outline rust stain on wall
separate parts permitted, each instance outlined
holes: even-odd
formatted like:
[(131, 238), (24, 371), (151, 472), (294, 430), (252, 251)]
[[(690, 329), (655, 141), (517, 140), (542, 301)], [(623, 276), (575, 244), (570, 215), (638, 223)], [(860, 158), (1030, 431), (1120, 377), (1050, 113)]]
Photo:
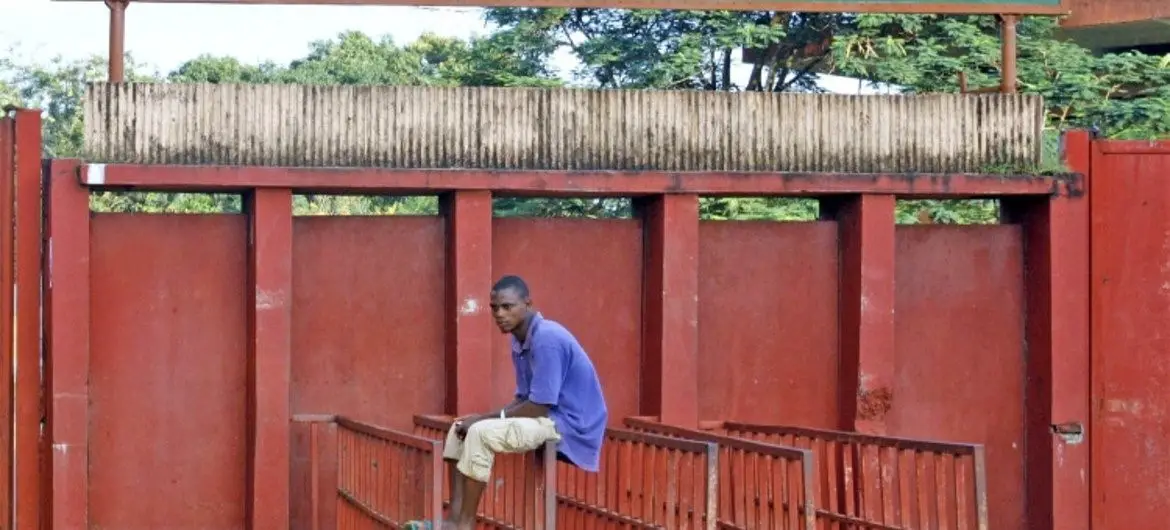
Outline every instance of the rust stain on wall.
[(857, 414), (859, 420), (880, 420), (885, 417), (886, 413), (890, 410), (893, 398), (893, 392), (888, 388), (880, 387), (871, 390), (863, 389), (859, 390), (858, 395), (857, 404), (858, 410)]
[(1042, 98), (1034, 95), (952, 94), (893, 96), (513, 88), (168, 84), (94, 84), (88, 86), (85, 101), (85, 158), (92, 162), (420, 168), (680, 170), (754, 171), (979, 172), (992, 165), (1026, 165), (1040, 162)]

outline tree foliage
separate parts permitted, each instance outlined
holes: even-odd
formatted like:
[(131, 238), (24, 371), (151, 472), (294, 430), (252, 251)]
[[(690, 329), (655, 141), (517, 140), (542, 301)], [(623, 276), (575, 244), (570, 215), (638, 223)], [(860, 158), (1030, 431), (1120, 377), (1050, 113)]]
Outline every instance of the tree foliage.
[[(570, 51), (583, 64), (576, 77), (587, 84), (603, 88), (642, 88), (712, 90), (727, 91), (744, 89), (756, 91), (816, 90), (813, 69), (828, 57), (830, 39), (849, 19), (845, 15), (826, 14), (577, 9), (500, 8), (488, 10), (487, 19), (508, 31), (526, 34)], [(743, 46), (758, 51), (763, 59), (754, 67), (747, 87), (737, 86), (731, 78), (735, 52)]]
[[(166, 73), (150, 72), (129, 57), (126, 70), (128, 79), (174, 82), (239, 83), (374, 84), (450, 86), (560, 86), (566, 84), (553, 66), (553, 54), (569, 52), (580, 64), (570, 83), (591, 87), (736, 91), (816, 91), (820, 73), (832, 73), (901, 86), (910, 93), (957, 92), (959, 71), (965, 73), (972, 87), (998, 85), (1001, 63), (997, 21), (987, 16), (862, 15), (744, 12), (500, 8), (485, 11), (485, 18), (496, 27), (489, 35), (463, 40), (427, 34), (406, 45), (352, 31), (309, 45), (306, 55), (287, 64), (246, 64), (233, 57), (199, 56)], [(1055, 20), (1028, 16), (1018, 24), (1019, 87), (1022, 92), (1043, 94), (1048, 105), (1047, 126), (1053, 133), (1047, 148), (1048, 158), (1055, 160), (1055, 132), (1070, 127), (1096, 127), (1112, 138), (1149, 138), (1170, 136), (1170, 58), (1133, 53), (1096, 55), (1077, 45), (1054, 38)], [(82, 147), (81, 98), (86, 82), (103, 80), (107, 63), (97, 55), (81, 60), (55, 59), (44, 64), (22, 59), (15, 50), (0, 60), (0, 105), (14, 104), (45, 109), (45, 154), (54, 157), (78, 156)], [(94, 196), (94, 209), (105, 211), (175, 212), (182, 211), (239, 211), (239, 196), (104, 193)], [(435, 214), (438, 202), (432, 197), (354, 197), (298, 196), (293, 205), (298, 214)], [(704, 198), (699, 209), (705, 219), (809, 220), (818, 217), (817, 201), (767, 198)], [(560, 200), (496, 198), (497, 215), (596, 217), (627, 217), (633, 213), (629, 199)], [(898, 222), (994, 222), (997, 216), (996, 201), (900, 201)], [(757, 58), (746, 77), (732, 75), (740, 49)]]
[[(1055, 38), (1056, 20), (1044, 17), (1026, 17), (1018, 25), (1017, 65), (1020, 92), (1042, 94), (1048, 107), (1048, 125), (1054, 129), (1099, 127), (1108, 137), (1147, 139), (1170, 136), (1170, 58), (1134, 53), (1095, 55), (1081, 46)], [(911, 93), (957, 92), (959, 72), (965, 72), (972, 87), (998, 86), (1002, 64), (998, 26), (992, 17), (866, 15), (859, 18), (854, 32), (833, 42), (834, 69), (841, 74), (901, 85)]]

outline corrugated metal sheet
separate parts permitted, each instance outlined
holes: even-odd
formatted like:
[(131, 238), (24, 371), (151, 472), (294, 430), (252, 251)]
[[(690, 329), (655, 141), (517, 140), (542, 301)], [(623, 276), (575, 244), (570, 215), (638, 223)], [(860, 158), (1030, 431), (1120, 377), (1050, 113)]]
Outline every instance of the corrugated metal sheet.
[(302, 166), (362, 166), (416, 168), (604, 169), (713, 170), (742, 171), (978, 172), (992, 165), (1039, 163), (1043, 99), (1029, 95), (969, 95), (873, 96), (510, 88), (166, 84), (91, 84), (85, 97), (85, 157), (96, 162)]

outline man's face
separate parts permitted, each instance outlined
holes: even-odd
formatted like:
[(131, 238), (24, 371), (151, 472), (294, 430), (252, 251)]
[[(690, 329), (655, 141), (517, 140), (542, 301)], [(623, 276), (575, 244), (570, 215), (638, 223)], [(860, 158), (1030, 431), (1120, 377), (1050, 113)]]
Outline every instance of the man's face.
[(510, 333), (523, 323), (529, 307), (528, 301), (519, 296), (515, 290), (510, 288), (506, 288), (499, 291), (492, 291), (490, 305), (494, 320), (502, 333)]

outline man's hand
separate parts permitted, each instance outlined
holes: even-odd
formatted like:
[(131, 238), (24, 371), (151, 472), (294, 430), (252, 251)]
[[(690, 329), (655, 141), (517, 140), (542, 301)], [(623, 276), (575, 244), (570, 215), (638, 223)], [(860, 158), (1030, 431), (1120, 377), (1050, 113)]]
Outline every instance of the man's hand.
[(483, 419), (482, 415), (472, 414), (456, 418), (454, 422), (456, 435), (460, 440), (464, 439), (470, 426)]

